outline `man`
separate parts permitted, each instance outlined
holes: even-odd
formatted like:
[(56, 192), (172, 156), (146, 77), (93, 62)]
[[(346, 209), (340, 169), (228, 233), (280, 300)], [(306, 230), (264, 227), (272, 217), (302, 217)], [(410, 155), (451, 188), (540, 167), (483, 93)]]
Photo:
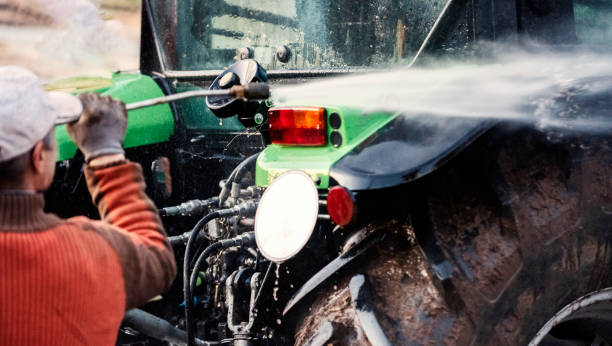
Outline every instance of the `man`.
[[(174, 256), (152, 202), (144, 193), (144, 183), (140, 166), (125, 159), (122, 144), (126, 129), (127, 115), (124, 104), (96, 94), (81, 95), (77, 98), (66, 94), (46, 93), (37, 78), (28, 71), (13, 67), (0, 67), (0, 345), (113, 345), (125, 310), (141, 305), (168, 288), (176, 275)], [(86, 158), (84, 173), (91, 196), (100, 213), (101, 221), (78, 217), (65, 220), (43, 211), (44, 203), (42, 192), (51, 185), (57, 152), (53, 135), (54, 124), (74, 120), (63, 116), (80, 114), (82, 106), (82, 114), (78, 121), (67, 125), (68, 132)]]

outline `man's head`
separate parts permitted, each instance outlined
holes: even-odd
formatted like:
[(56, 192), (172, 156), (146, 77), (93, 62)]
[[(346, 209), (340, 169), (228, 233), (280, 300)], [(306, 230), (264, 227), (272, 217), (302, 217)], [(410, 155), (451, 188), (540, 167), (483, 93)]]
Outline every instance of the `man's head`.
[(55, 170), (55, 161), (57, 157), (57, 150), (54, 137), (54, 131), (50, 130), (45, 137), (36, 143), (30, 150), (11, 159), (0, 162), (0, 190), (34, 190), (39, 191), (46, 190), (49, 186), (52, 180)]
[(74, 119), (82, 110), (82, 105), (77, 98), (69, 94), (45, 92), (41, 83), (35, 75), (24, 69), (16, 67), (0, 67), (0, 190), (44, 190), (48, 188), (53, 177), (57, 152), (53, 132), (56, 124)]

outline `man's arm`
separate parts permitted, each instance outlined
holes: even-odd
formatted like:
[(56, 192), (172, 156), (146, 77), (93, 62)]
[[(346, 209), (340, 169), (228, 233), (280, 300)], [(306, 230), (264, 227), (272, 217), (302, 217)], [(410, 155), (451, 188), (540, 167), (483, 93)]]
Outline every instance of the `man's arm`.
[(140, 165), (123, 160), (114, 162), (109, 165), (98, 165), (93, 161), (85, 167), (85, 174), (89, 190), (105, 225), (101, 223), (93, 224), (96, 229), (111, 245), (117, 254), (122, 267), (126, 293), (126, 308), (129, 309), (143, 304), (153, 297), (168, 289), (176, 275), (176, 266), (173, 253), (164, 231), (156, 209), (153, 203), (144, 192), (145, 185)]
[(123, 103), (97, 94), (82, 94), (78, 96), (83, 104), (83, 113), (76, 122), (67, 125), (68, 132), (84, 155), (87, 163), (85, 174), (89, 191), (103, 221), (87, 223), (82, 226), (96, 231), (106, 239), (117, 254), (122, 268), (126, 294), (126, 308), (129, 309), (142, 304), (167, 289), (176, 275), (176, 265), (173, 254), (154, 204), (145, 194), (145, 185), (140, 165), (126, 161), (124, 157), (123, 145), (127, 124), (127, 112)]

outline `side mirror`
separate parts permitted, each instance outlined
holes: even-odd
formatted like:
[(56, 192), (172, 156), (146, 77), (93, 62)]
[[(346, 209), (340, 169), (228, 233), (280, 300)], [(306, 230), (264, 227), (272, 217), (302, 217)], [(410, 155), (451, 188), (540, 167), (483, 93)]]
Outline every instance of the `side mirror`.
[[(251, 127), (263, 124), (267, 115), (267, 108), (264, 102), (245, 99), (227, 96), (207, 96), (206, 103), (209, 109), (219, 118), (225, 118), (237, 115), (240, 121), (247, 127)], [(220, 90), (229, 89), (236, 85), (246, 85), (250, 83), (267, 82), (267, 72), (258, 62), (252, 59), (245, 59), (237, 62), (229, 67), (214, 80), (209, 89), (210, 90)]]

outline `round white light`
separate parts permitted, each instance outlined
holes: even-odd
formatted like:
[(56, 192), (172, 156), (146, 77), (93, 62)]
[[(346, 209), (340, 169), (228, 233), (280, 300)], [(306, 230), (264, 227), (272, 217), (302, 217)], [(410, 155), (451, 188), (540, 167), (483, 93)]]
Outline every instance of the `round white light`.
[(265, 191), (259, 203), (255, 218), (255, 236), (257, 244), (264, 257), (274, 262), (282, 262), (296, 255), (307, 243), (314, 229), (318, 215), (318, 193), (315, 185), (310, 176), (301, 171), (288, 171), (277, 177)]

